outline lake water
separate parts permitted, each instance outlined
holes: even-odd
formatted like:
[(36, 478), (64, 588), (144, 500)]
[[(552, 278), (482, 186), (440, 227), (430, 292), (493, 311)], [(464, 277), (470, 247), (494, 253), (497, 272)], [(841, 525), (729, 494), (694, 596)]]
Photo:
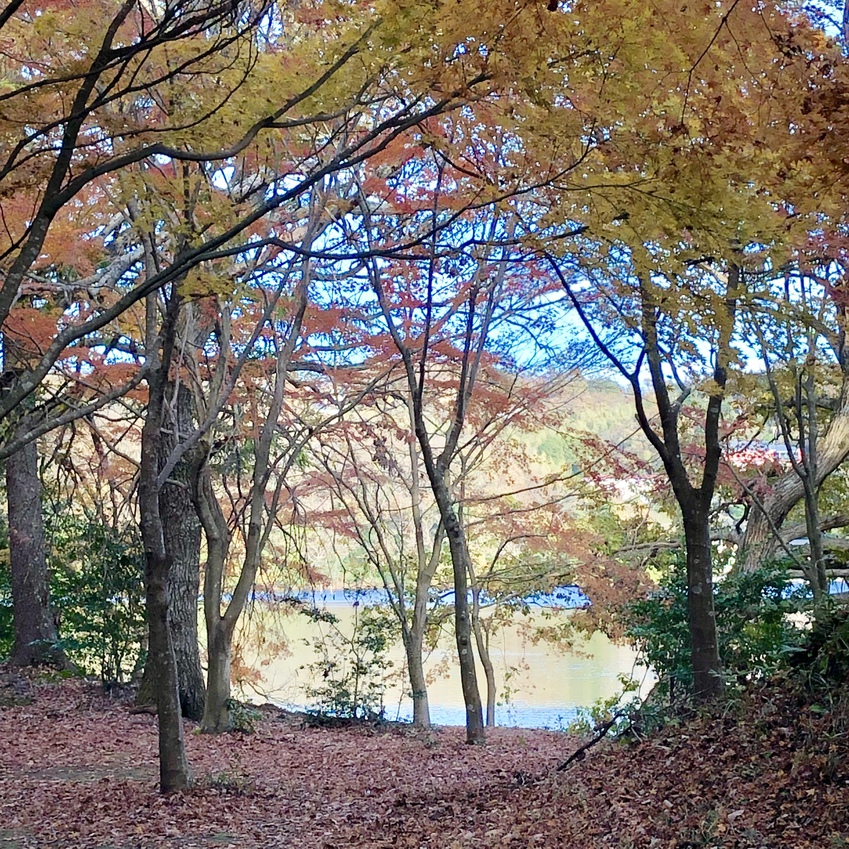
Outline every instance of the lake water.
[[(534, 728), (562, 728), (575, 718), (579, 710), (620, 691), (619, 676), (635, 674), (638, 680), (646, 680), (646, 671), (639, 666), (634, 673), (635, 653), (628, 647), (613, 644), (599, 632), (588, 640), (577, 640), (572, 650), (544, 642), (533, 643), (527, 636), (527, 625), (543, 619), (540, 611), (516, 626), (503, 627), (492, 639), (490, 649), (499, 687), (496, 724)], [(319, 658), (312, 645), (327, 625), (313, 622), (299, 614), (259, 616), (255, 605), (253, 618), (248, 621), (243, 652), (247, 665), (259, 670), (263, 679), (253, 692), (246, 688), (243, 694), (256, 700), (267, 700), (282, 706), (301, 709), (309, 706), (308, 687), (316, 685), (316, 673), (308, 668)], [(466, 719), (451, 634), (446, 634), (425, 664), (431, 679), (428, 689), (432, 722), (445, 725), (462, 725)], [(387, 719), (412, 719), (412, 705), (404, 672), (404, 652), (399, 640), (389, 653), (388, 685), (383, 699)], [(359, 611), (339, 593), (314, 600), (338, 618), (341, 632), (351, 634)], [(547, 613), (554, 619), (576, 615), (574, 611), (558, 610)], [(485, 700), (485, 679), (479, 667), (479, 683)]]

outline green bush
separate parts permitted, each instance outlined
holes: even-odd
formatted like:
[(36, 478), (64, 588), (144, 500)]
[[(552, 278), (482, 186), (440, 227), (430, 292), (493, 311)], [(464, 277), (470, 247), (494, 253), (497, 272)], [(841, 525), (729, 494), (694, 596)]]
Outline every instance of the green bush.
[(810, 630), (805, 634), (801, 645), (791, 658), (791, 665), (804, 674), (807, 684), (815, 689), (826, 688), (849, 683), (849, 608), (835, 603), (830, 603), (820, 607)]
[(227, 707), (230, 716), (231, 730), (245, 734), (251, 734), (255, 733), (257, 724), (262, 718), (262, 713), (249, 703), (240, 701), (232, 698), (227, 700)]
[(394, 638), (393, 621), (384, 610), (375, 607), (357, 608), (353, 631), (350, 635), (340, 629), (338, 618), (328, 611), (315, 608), (306, 608), (301, 611), (314, 620), (328, 626), (322, 636), (312, 642), (320, 658), (308, 666), (312, 680), (322, 682), (308, 688), (307, 695), (315, 703), (312, 712), (322, 715), (375, 721), (382, 718), (384, 713), (385, 673), (393, 664), (386, 656)]
[[(726, 577), (715, 584), (715, 604), (720, 652), (727, 681), (731, 683), (768, 677), (786, 662), (788, 655), (800, 642), (801, 632), (788, 620), (788, 615), (799, 610), (799, 594), (794, 592), (784, 570), (768, 567), (749, 573)], [(679, 561), (657, 591), (648, 598), (630, 604), (626, 611), (627, 634), (658, 676), (661, 689), (671, 702), (687, 697), (692, 688), (685, 566)]]
[(78, 516), (68, 516), (52, 529), (51, 584), (52, 602), (58, 621), (62, 645), (71, 660), (83, 671), (100, 676), (104, 683), (125, 683), (142, 659), (140, 655), (145, 636), (144, 571), (143, 549), (136, 528), (118, 530)]
[[(46, 533), (50, 546), (48, 553), (51, 605), (57, 621), (61, 645), (68, 657), (82, 672), (97, 675), (107, 684), (126, 682), (139, 662), (146, 632), (143, 575), (144, 564), (142, 547), (136, 528), (117, 530), (89, 517), (67, 510), (55, 510), (45, 515)], [(14, 639), (10, 567), (8, 555), (8, 533), (4, 522), (0, 523), (0, 657), (9, 657)]]

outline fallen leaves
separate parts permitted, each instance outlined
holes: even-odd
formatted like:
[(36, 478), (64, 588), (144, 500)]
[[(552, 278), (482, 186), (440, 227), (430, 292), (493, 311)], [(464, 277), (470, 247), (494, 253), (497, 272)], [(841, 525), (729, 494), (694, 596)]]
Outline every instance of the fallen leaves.
[(272, 717), (262, 720), (255, 735), (188, 735), (188, 748), (197, 783), (192, 792), (164, 797), (157, 793), (155, 717), (131, 714), (126, 705), (104, 697), (94, 685), (67, 681), (60, 685), (32, 685), (32, 704), (0, 708), (0, 822), (12, 846), (87, 849), (211, 849), (215, 847), (331, 849), (354, 847), (414, 849), (493, 847), (551, 849), (730, 847), (737, 849), (824, 849), (849, 834), (849, 793), (845, 783), (825, 783), (815, 761), (781, 742), (798, 740), (800, 731), (786, 714), (765, 728), (724, 718), (697, 720), (639, 744), (602, 746), (565, 774), (555, 768), (578, 744), (564, 734), (516, 729), (494, 729), (485, 748), (464, 745), (462, 729), (441, 729), (425, 735), (412, 731), (376, 734), (363, 729), (297, 729)]

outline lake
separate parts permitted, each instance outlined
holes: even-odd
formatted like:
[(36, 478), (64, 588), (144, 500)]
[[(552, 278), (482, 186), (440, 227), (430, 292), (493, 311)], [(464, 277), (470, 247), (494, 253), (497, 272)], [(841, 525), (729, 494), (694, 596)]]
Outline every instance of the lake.
[[(575, 718), (579, 710), (620, 691), (619, 676), (634, 672), (635, 654), (628, 646), (615, 645), (599, 632), (587, 640), (578, 639), (571, 650), (545, 642), (533, 643), (527, 636), (528, 617), (521, 617), (523, 623), (503, 628), (492, 638), (490, 649), (499, 687), (496, 715), (497, 725), (561, 729)], [(247, 621), (243, 655), (247, 665), (260, 671), (263, 680), (252, 689), (243, 688), (244, 696), (295, 709), (309, 708), (308, 689), (321, 681), (322, 675), (309, 667), (320, 658), (312, 645), (330, 626), (312, 621), (297, 613), (265, 615), (256, 613), (258, 608), (271, 609), (264, 605), (254, 605), (254, 615)], [(444, 725), (462, 725), (466, 719), (451, 634), (445, 634), (425, 663), (431, 679), (428, 689), (432, 722)], [(406, 695), (409, 686), (404, 675), (404, 653), (399, 639), (389, 652), (388, 683), (383, 699), (386, 719), (409, 720), (412, 716), (412, 700)], [(353, 632), (355, 617), (362, 613), (339, 591), (316, 596), (314, 603), (338, 617), (340, 631), (348, 636)], [(561, 609), (547, 612), (552, 619), (574, 616), (576, 611)], [(479, 667), (479, 683), (485, 700), (485, 681), (483, 672)], [(638, 681), (646, 678), (646, 670), (638, 666), (636, 673)], [(542, 611), (531, 613), (531, 623), (542, 618)]]

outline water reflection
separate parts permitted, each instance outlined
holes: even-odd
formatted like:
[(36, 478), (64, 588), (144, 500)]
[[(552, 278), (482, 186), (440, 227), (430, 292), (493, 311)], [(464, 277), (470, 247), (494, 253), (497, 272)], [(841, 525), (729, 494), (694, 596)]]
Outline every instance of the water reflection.
[[(619, 676), (632, 674), (636, 655), (629, 647), (614, 645), (601, 633), (588, 640), (577, 640), (571, 651), (546, 643), (533, 643), (527, 637), (528, 618), (523, 618), (521, 623), (500, 629), (493, 637), (490, 648), (499, 687), (499, 702), (496, 712), (497, 725), (561, 728), (575, 718), (578, 709), (613, 695), (620, 689)], [(269, 658), (264, 650), (245, 651), (245, 661), (262, 672), (262, 693), (273, 703), (299, 709), (308, 706), (307, 690), (317, 683), (309, 667), (319, 659), (313, 647), (322, 626), (301, 615), (290, 613), (285, 616), (273, 616), (263, 623), (266, 646), (286, 642), (286, 652), (277, 651)], [(427, 659), (426, 668), (430, 675), (429, 693), (432, 721), (437, 724), (461, 725), (466, 719), (451, 636), (447, 635)], [(404, 672), (404, 654), (400, 641), (389, 651), (388, 685), (383, 700), (388, 719), (412, 719), (412, 705)], [(319, 593), (315, 600), (339, 618), (339, 627), (347, 634), (352, 633), (357, 610), (341, 591), (329, 592), (324, 599)], [(570, 610), (555, 610), (545, 614), (555, 619), (575, 615)], [(479, 668), (479, 679), (483, 693), (485, 685), (483, 671)], [(531, 618), (542, 618), (542, 612), (531, 612)], [(636, 674), (644, 677), (645, 670), (638, 668)]]

